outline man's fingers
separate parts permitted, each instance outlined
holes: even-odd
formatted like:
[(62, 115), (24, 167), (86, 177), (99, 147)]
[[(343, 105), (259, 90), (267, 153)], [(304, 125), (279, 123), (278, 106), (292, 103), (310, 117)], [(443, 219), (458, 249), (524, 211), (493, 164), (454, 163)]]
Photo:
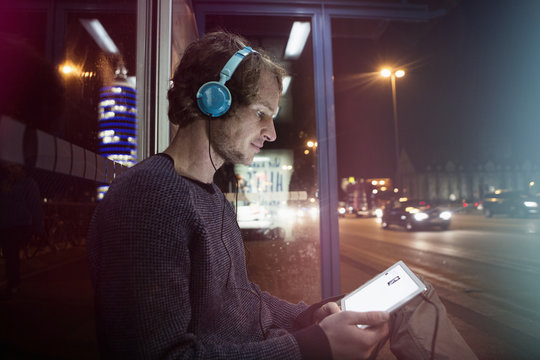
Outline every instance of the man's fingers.
[(336, 302), (330, 302), (323, 305), (324, 311), (328, 315), (340, 312), (340, 309)]

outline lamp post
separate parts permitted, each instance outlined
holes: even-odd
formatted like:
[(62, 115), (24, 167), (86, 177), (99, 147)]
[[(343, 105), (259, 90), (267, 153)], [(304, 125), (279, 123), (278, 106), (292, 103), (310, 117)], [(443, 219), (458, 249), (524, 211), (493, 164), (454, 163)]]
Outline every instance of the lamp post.
[(400, 150), (399, 139), (398, 126), (397, 111), (396, 88), (396, 78), (400, 78), (405, 75), (405, 71), (401, 69), (388, 69), (386, 68), (380, 71), (381, 76), (386, 77), (390, 77), (391, 81), (392, 94), (393, 110), (394, 131), (395, 147), (396, 173), (396, 182), (395, 186), (401, 186), (400, 180), (399, 165)]

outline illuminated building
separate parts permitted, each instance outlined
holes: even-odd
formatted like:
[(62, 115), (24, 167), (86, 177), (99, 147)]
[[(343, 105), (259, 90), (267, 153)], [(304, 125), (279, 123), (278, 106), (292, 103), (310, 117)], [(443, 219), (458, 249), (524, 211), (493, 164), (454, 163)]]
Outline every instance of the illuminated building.
[[(99, 113), (98, 117), (99, 123), (98, 129), (99, 145), (99, 154), (100, 154), (115, 162), (128, 167), (133, 166), (137, 161), (137, 96), (135, 87), (127, 81), (127, 70), (122, 65), (116, 72), (115, 80), (111, 86), (105, 86), (100, 89), (100, 94)], [(98, 187), (98, 199), (101, 200), (108, 188), (107, 184)]]

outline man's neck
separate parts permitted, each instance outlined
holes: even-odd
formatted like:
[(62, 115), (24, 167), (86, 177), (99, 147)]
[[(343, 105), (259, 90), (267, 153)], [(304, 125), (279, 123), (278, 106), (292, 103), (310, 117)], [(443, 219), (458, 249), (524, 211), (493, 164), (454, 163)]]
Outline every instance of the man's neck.
[(178, 174), (205, 183), (212, 183), (215, 172), (222, 165), (222, 161), (218, 160), (213, 157), (214, 164), (213, 165), (209, 155), (208, 140), (204, 121), (197, 121), (184, 128), (180, 128), (169, 147), (163, 152), (170, 156), (174, 161), (174, 167)]

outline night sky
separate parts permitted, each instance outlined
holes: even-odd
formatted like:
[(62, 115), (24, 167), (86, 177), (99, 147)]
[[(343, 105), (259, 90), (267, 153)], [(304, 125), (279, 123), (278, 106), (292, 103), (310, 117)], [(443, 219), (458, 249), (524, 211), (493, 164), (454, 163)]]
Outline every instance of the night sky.
[(397, 105), (401, 147), (406, 150), (417, 169), (421, 170), (431, 164), (444, 164), (449, 160), (466, 167), (476, 164), (483, 164), (489, 160), (514, 167), (528, 160), (537, 164), (540, 151), (540, 44), (536, 39), (540, 31), (540, 0), (500, 1), (475, 0), (457, 2), (444, 16), (425, 23), (392, 23), (378, 40), (351, 39), (334, 39), (334, 64), (335, 74), (338, 160), (339, 176), (371, 177), (376, 176), (392, 176), (395, 165), (391, 91), (390, 80), (376, 76), (381, 64), (404, 65), (408, 74), (397, 82)]

